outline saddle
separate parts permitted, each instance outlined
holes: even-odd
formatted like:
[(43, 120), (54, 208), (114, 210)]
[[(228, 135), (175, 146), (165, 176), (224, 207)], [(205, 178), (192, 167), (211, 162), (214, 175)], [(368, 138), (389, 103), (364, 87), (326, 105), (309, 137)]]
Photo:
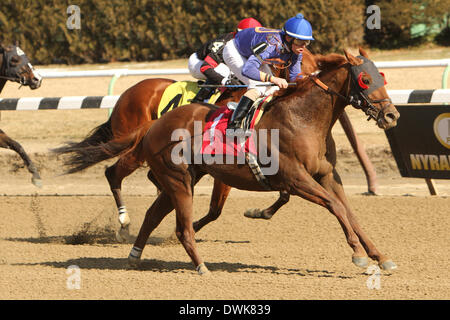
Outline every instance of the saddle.
[[(191, 81), (178, 81), (168, 86), (164, 92), (160, 101), (158, 108), (157, 117), (160, 118), (163, 114), (176, 108), (183, 105), (190, 104), (190, 100), (192, 100), (197, 94), (200, 89), (197, 82)], [(212, 95), (208, 102), (209, 103), (214, 104), (220, 96), (221, 92), (219, 91)]]
[[(273, 99), (273, 95), (270, 95), (266, 97), (260, 97), (255, 101), (247, 114), (244, 118), (241, 123), (241, 127), (245, 132), (249, 130), (254, 128), (254, 126), (258, 123), (262, 116), (265, 110), (265, 105)], [(234, 111), (236, 108), (238, 103), (234, 102), (229, 102), (227, 105), (228, 108)]]
[(254, 128), (261, 118), (268, 103), (274, 96), (270, 96), (258, 99), (254, 103), (247, 115), (242, 122), (242, 127), (247, 134), (242, 137), (231, 137), (226, 135), (226, 131), (229, 121), (236, 106), (236, 103), (231, 103), (215, 111), (208, 120), (203, 130), (201, 152), (202, 156), (212, 157), (219, 156), (223, 157), (227, 155), (243, 159), (249, 166), (258, 182), (266, 189), (270, 191), (270, 186), (267, 179), (263, 174), (257, 160), (258, 156), (255, 142), (256, 138)]

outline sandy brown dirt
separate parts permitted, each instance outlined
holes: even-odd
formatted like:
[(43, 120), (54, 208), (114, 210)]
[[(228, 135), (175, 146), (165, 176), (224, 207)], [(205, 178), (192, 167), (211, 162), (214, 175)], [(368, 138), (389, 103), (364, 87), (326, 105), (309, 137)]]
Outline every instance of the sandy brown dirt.
[[(338, 146), (338, 166), (352, 207), (363, 227), (380, 249), (397, 263), (398, 271), (380, 273), (380, 290), (367, 288), (368, 275), (351, 264), (351, 250), (336, 219), (324, 209), (295, 197), (269, 221), (250, 220), (242, 216), (246, 209), (268, 207), (277, 197), (277, 193), (255, 193), (232, 190), (221, 217), (200, 231), (196, 236), (200, 252), (212, 273), (207, 279), (198, 276), (182, 246), (173, 239), (174, 213), (170, 214), (151, 236), (143, 255), (143, 270), (127, 270), (126, 259), (133, 243), (118, 244), (113, 237), (118, 225), (115, 206), (103, 174), (105, 163), (71, 176), (61, 176), (61, 163), (48, 153), (48, 149), (58, 146), (68, 140), (79, 140), (93, 128), (107, 120), (107, 110), (39, 111), (1, 112), (0, 128), (21, 143), (41, 170), (44, 185), (42, 189), (34, 187), (19, 157), (11, 151), (0, 149), (0, 210), (2, 221), (0, 225), (0, 299), (449, 299), (450, 285), (448, 274), (449, 257), (450, 181), (435, 181), (441, 196), (430, 197), (424, 180), (400, 178), (384, 133), (358, 111), (347, 108), (348, 113), (377, 171), (379, 196), (371, 197), (360, 195), (368, 189), (364, 175), (339, 124), (333, 130)], [(106, 95), (109, 78), (46, 80), (40, 89), (33, 91), (8, 83), (1, 97), (92, 95)], [(136, 237), (146, 210), (155, 198), (155, 188), (145, 179), (146, 168), (141, 168), (124, 182), (124, 193), (132, 221), (131, 234)], [(414, 84), (416, 89), (439, 88), (441, 73), (434, 70), (422, 72), (407, 70), (385, 70), (391, 89), (411, 89), (406, 80), (420, 73), (422, 81)], [(206, 176), (198, 185), (194, 202), (196, 219), (208, 211), (212, 179)], [(81, 290), (67, 289), (67, 267), (77, 265), (81, 271)], [(114, 94), (119, 94), (142, 78), (126, 77), (117, 82)]]

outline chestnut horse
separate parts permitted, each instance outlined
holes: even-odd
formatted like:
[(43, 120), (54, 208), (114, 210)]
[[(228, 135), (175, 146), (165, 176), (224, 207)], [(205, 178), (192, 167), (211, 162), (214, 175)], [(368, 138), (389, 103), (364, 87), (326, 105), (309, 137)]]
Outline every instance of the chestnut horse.
[[(8, 80), (20, 83), (22, 85), (28, 86), (33, 90), (40, 87), (42, 79), (39, 74), (35, 72), (27, 57), (21, 49), (17, 45), (4, 46), (0, 43), (0, 94)], [(0, 147), (10, 149), (18, 153), (24, 162), (28, 170), (32, 175), (32, 183), (38, 187), (42, 186), (41, 178), (37, 169), (21, 145), (16, 141), (12, 139), (0, 129)]]
[[(148, 122), (152, 122), (157, 119), (157, 111), (160, 100), (166, 88), (175, 81), (168, 79), (157, 78), (144, 80), (126, 90), (119, 98), (108, 121), (94, 129), (83, 141), (76, 143), (69, 143), (65, 146), (52, 150), (57, 154), (72, 154), (65, 164), (71, 168), (66, 173), (75, 173), (95, 164), (96, 162), (89, 161), (84, 156), (86, 149), (125, 135)], [(129, 224), (130, 220), (121, 193), (122, 180), (142, 165), (131, 156), (127, 155), (122, 157), (113, 165), (105, 170), (105, 174), (116, 203), (119, 213), (120, 230), (117, 235), (119, 242), (128, 237)], [(217, 180), (215, 180), (208, 214), (194, 224), (194, 231), (198, 231), (208, 223), (217, 219), (220, 215), (226, 199), (231, 189), (230, 187)], [(348, 118), (344, 112), (339, 119), (365, 171), (369, 185), (369, 193), (375, 194), (375, 186), (374, 171), (364, 151), (357, 145), (358, 141)], [(271, 206), (263, 210), (256, 209), (245, 211), (245, 217), (258, 218), (270, 219), (277, 210), (289, 201), (289, 193), (280, 192), (280, 198)], [(302, 62), (302, 70), (306, 74), (316, 71), (318, 67), (311, 53), (305, 49)], [(215, 103), (221, 107), (230, 101), (238, 101), (245, 90), (234, 91), (227, 90)], [(153, 178), (150, 170), (147, 176), (157, 185), (159, 184)], [(273, 68), (275, 72), (281, 72), (280, 69)]]
[[(395, 269), (396, 265), (378, 250), (359, 225), (347, 201), (339, 175), (336, 169), (336, 149), (331, 133), (333, 126), (348, 104), (361, 109), (383, 129), (394, 127), (400, 115), (388, 96), (383, 79), (375, 65), (368, 57), (365, 51), (360, 49), (361, 56), (355, 57), (346, 51), (344, 56), (333, 54), (316, 58), (323, 71), (316, 77), (306, 77), (297, 81), (297, 87), (280, 92), (280, 96), (270, 102), (268, 108), (255, 128), (256, 133), (265, 130), (270, 137), (274, 129), (279, 135), (278, 143), (266, 143), (266, 154), (278, 154), (278, 171), (266, 177), (270, 189), (302, 197), (329, 210), (337, 219), (343, 230), (349, 245), (353, 249), (352, 262), (357, 266), (366, 268), (370, 258), (376, 260), (382, 269), (388, 270)], [(149, 236), (167, 214), (176, 209), (176, 234), (200, 275), (209, 272), (198, 252), (194, 238), (193, 217), (193, 196), (194, 186), (202, 176), (209, 174), (232, 188), (255, 191), (268, 191), (257, 179), (248, 166), (233, 162), (204, 162), (192, 164), (187, 161), (174, 161), (174, 156), (180, 156), (180, 147), (191, 143), (200, 123), (203, 129), (206, 122), (217, 107), (211, 105), (194, 103), (165, 114), (151, 126), (142, 128), (125, 137), (111, 141), (91, 150), (90, 156), (106, 158), (129, 153), (141, 161), (146, 161), (163, 191), (148, 210), (128, 259), (130, 266), (137, 266)], [(173, 142), (170, 132), (183, 129), (189, 136)], [(184, 147), (190, 159), (194, 159), (198, 150)]]

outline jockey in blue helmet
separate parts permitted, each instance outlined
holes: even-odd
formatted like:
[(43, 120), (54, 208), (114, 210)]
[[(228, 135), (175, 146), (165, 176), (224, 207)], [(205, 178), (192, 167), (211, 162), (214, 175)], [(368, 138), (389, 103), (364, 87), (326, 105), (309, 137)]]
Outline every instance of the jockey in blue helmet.
[[(273, 76), (271, 71), (268, 65), (261, 62), (267, 59), (271, 59), (282, 60), (288, 67), (290, 76), (289, 80), (294, 82), (301, 72), (301, 63), (303, 50), (313, 38), (312, 33), (312, 28), (309, 22), (300, 13), (285, 22), (282, 30), (259, 28), (250, 28), (239, 32), (233, 40), (228, 42), (224, 49), (224, 59), (226, 64), (239, 80), (248, 85), (248, 90), (241, 99), (233, 114), (229, 124), (228, 129), (237, 129), (250, 108), (256, 99), (261, 96), (269, 93), (270, 86), (257, 86), (269, 82), (274, 84), (280, 88), (288, 88), (288, 82), (284, 79)], [(264, 46), (264, 42), (266, 46), (262, 53), (255, 55), (254, 48)]]
[[(288, 44), (291, 49), (293, 43), (303, 44), (302, 42), (295, 39), (304, 40), (307, 46), (310, 40), (314, 40), (312, 33), (312, 28), (310, 23), (305, 19), (301, 13), (299, 13), (294, 17), (287, 20), (282, 29), (283, 40)], [(286, 39), (286, 35), (288, 35), (289, 40)]]

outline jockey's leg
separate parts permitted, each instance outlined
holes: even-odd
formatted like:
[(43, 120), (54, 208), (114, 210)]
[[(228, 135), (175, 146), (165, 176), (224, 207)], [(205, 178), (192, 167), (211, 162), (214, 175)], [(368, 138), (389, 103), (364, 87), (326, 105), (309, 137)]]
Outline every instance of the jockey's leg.
[(216, 89), (217, 88), (211, 87), (202, 87), (198, 92), (195, 97), (191, 100), (192, 103), (199, 102), (205, 102), (209, 101), (209, 100), (214, 93)]
[(235, 130), (239, 128), (241, 123), (243, 119), (246, 115), (256, 99), (260, 96), (260, 92), (256, 89), (250, 89), (242, 96), (237, 106), (235, 111), (233, 113), (227, 129)]

